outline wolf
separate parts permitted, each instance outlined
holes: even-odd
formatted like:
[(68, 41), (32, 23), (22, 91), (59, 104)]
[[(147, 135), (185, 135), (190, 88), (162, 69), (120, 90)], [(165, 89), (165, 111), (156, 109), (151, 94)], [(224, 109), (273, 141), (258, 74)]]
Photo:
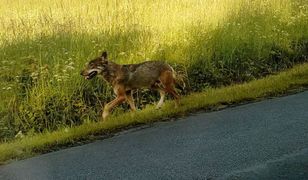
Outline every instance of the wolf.
[(108, 60), (107, 53), (108, 52), (104, 51), (101, 56), (91, 60), (81, 72), (81, 74), (87, 81), (98, 75), (100, 76), (111, 85), (116, 96), (116, 98), (110, 102), (105, 105), (103, 110), (102, 117), (104, 121), (109, 114), (112, 109), (125, 101), (129, 104), (131, 110), (135, 111), (136, 109), (132, 94), (134, 90), (145, 88), (157, 90), (160, 94), (160, 99), (156, 107), (158, 110), (163, 104), (166, 93), (170, 94), (175, 98), (176, 108), (179, 104), (180, 97), (175, 89), (176, 79), (176, 74), (172, 67), (165, 62), (161, 61), (147, 61), (137, 64), (128, 64), (122, 65)]

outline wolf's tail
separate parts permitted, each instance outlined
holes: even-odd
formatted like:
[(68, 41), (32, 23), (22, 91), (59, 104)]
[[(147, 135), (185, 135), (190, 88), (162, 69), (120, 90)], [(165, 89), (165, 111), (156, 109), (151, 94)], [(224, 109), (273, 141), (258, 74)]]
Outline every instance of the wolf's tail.
[(187, 91), (187, 85), (189, 88), (188, 77), (186, 71), (176, 71), (171, 67), (173, 74), (173, 79), (174, 77), (176, 87), (180, 89), (182, 91)]

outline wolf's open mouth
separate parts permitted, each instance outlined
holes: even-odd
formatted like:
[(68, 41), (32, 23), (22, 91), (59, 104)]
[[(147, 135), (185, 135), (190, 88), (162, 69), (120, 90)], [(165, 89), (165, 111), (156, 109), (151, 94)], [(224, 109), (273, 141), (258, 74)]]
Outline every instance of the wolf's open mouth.
[(95, 76), (97, 75), (97, 71), (92, 71), (94, 72), (89, 73), (89, 75), (84, 78), (86, 79), (91, 79)]

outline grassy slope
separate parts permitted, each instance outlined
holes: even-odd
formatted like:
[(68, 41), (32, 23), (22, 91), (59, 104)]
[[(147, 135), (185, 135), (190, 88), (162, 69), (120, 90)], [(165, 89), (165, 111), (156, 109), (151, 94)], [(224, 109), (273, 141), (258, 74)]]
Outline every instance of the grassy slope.
[(174, 102), (168, 101), (161, 110), (155, 110), (153, 106), (149, 106), (143, 110), (135, 113), (126, 113), (116, 116), (111, 116), (106, 122), (88, 123), (76, 127), (63, 129), (50, 133), (37, 134), (31, 137), (26, 137), (22, 139), (7, 143), (0, 144), (0, 163), (4, 163), (14, 159), (21, 159), (32, 156), (38, 153), (44, 152), (57, 147), (71, 144), (77, 141), (88, 139), (93, 135), (103, 134), (107, 134), (118, 131), (119, 129), (133, 125), (148, 123), (185, 114), (196, 110), (213, 108), (218, 107), (222, 104), (230, 104), (237, 103), (249, 100), (254, 100), (265, 97), (278, 95), (284, 93), (290, 89), (303, 87), (308, 85), (308, 64), (297, 65), (293, 68), (275, 75), (272, 75), (262, 79), (252, 81), (248, 83), (229, 86), (216, 89), (209, 89), (199, 93), (196, 93), (183, 97), (181, 101), (182, 106), (176, 109), (173, 108)]

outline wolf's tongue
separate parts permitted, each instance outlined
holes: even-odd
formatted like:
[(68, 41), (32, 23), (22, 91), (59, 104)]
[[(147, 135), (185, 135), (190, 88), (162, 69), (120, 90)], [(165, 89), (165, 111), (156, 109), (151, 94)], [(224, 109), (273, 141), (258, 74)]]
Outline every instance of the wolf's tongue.
[(97, 73), (97, 71), (94, 71), (90, 73), (89, 76), (90, 78), (94, 77)]
[(90, 79), (91, 79), (95, 76), (97, 75), (97, 71), (94, 71), (92, 72), (86, 76), (85, 75), (85, 79), (89, 80)]

